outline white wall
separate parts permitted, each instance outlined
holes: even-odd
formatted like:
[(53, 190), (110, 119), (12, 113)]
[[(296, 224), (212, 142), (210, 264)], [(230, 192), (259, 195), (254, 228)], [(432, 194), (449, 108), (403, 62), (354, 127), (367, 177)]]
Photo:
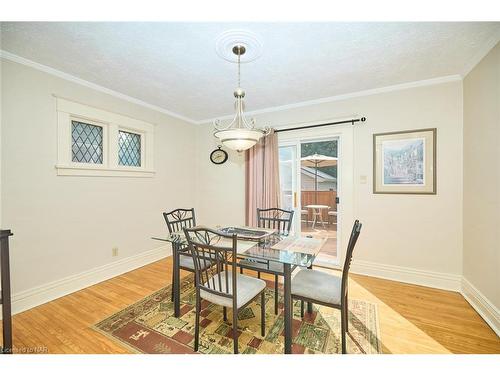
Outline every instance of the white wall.
[[(355, 114), (368, 117), (366, 123), (354, 127), (354, 214), (365, 224), (355, 255), (355, 262), (369, 264), (389, 265), (407, 271), (422, 270), (425, 277), (444, 278), (441, 287), (457, 289), (462, 269), (462, 144), (463, 140), (462, 109), (462, 83), (458, 80), (429, 86), (418, 87), (267, 113), (256, 116), (259, 126), (269, 125), (274, 127), (346, 117)], [(373, 195), (372, 190), (372, 133), (437, 127), (437, 195)], [(211, 139), (211, 127), (208, 123), (198, 129), (199, 166), (198, 179), (202, 187), (198, 194), (198, 205), (205, 219), (214, 222), (228, 216), (236, 222), (243, 222), (244, 182), (244, 169), (241, 164), (241, 157), (233, 154), (231, 163), (220, 166), (211, 166), (208, 160), (208, 152), (216, 144)], [(360, 184), (360, 176), (367, 176), (367, 184)], [(210, 193), (210, 199), (200, 203)], [(247, 104), (251, 107), (251, 95)]]
[(463, 272), (464, 278), (488, 300), (496, 310), (497, 329), (500, 329), (500, 324), (498, 312), (500, 308), (500, 43), (464, 78), (464, 237), (464, 265)]
[(197, 183), (196, 194), (197, 222), (204, 225), (222, 225), (226, 224), (239, 225), (244, 225), (245, 221), (245, 202), (244, 198), (245, 184), (245, 180), (244, 153), (238, 153), (234, 151), (228, 150), (229, 157), (227, 162), (222, 165), (215, 165), (209, 159), (210, 153), (216, 148), (218, 144), (213, 136), (213, 128), (209, 125), (198, 125), (196, 133), (196, 165), (197, 169), (195, 174)]
[[(12, 229), (14, 235), (11, 239), (11, 270), (14, 299), (28, 290), (120, 260), (135, 256), (162, 245), (149, 237), (166, 232), (161, 211), (181, 206), (190, 207), (195, 205), (194, 185), (195, 155), (193, 150), (194, 126), (177, 119), (13, 62), (2, 60), (2, 163), (1, 172), (2, 188), (1, 197), (3, 202), (1, 220), (3, 227)], [(52, 94), (155, 124), (154, 164), (157, 174), (152, 178), (91, 177), (57, 176), (55, 166), (57, 159), (57, 131), (55, 100)], [(119, 257), (112, 257), (112, 250), (115, 246), (119, 248)]]

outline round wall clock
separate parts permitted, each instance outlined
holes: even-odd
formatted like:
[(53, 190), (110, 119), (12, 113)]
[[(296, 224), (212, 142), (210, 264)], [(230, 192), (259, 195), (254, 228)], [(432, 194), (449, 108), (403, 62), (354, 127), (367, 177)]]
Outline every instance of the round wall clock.
[(212, 151), (210, 155), (210, 159), (213, 163), (218, 165), (222, 164), (226, 162), (228, 158), (228, 156), (227, 152), (221, 149), (221, 146), (218, 146), (218, 148), (216, 150)]

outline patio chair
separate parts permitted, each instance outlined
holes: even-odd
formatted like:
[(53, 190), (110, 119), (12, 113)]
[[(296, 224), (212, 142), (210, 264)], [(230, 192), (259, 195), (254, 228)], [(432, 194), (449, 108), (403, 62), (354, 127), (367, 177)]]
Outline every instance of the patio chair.
[(337, 211), (328, 211), (328, 224), (337, 224), (338, 217), (337, 215)]
[(309, 222), (308, 217), (309, 219), (309, 211), (306, 209), (301, 209), (301, 221), (305, 216), (306, 227), (308, 226)]

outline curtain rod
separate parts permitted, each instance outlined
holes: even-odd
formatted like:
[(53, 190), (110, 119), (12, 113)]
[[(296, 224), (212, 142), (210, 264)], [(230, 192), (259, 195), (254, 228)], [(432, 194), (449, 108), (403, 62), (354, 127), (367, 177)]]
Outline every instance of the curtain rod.
[(350, 123), (353, 125), (358, 122), (365, 122), (367, 118), (363, 117), (360, 117), (362, 118), (347, 120), (334, 122), (319, 124), (304, 126), (290, 128), (280, 129), (275, 130), (276, 133), (289, 131), (305, 129), (333, 125), (346, 124)]

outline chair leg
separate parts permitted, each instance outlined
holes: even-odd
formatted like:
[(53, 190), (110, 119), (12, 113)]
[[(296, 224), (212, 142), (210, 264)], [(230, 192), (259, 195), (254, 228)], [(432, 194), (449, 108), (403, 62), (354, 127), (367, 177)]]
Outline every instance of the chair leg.
[(223, 307), (223, 319), (226, 323), (227, 321), (227, 308), (225, 307)]
[(260, 275), (260, 271), (258, 271), (257, 276), (258, 274), (258, 278), (259, 280), (261, 276)]
[(199, 293), (197, 293), (196, 300), (196, 308), (195, 327), (195, 334), (194, 347), (194, 351), (197, 352), (198, 351), (199, 339), (199, 329), (200, 331), (199, 322), (201, 306), (201, 302), (200, 298)]
[(299, 301), (301, 302), (301, 318), (304, 318), (304, 302), (303, 300)]
[(347, 294), (346, 292), (345, 303), (344, 301), (345, 307), (345, 319), (346, 323), (345, 324), (346, 332), (350, 331), (349, 330), (349, 326), (348, 315), (349, 315), (348, 311), (348, 301)]
[(172, 273), (171, 291), (171, 302), (175, 301), (174, 300), (174, 289), (175, 291), (174, 284), (174, 274)]
[(234, 308), (233, 309), (233, 338), (234, 354), (238, 354), (238, 336), (237, 325), (238, 313), (238, 309)]
[(346, 354), (347, 353), (346, 346), (346, 314), (344, 310), (345, 309), (345, 305), (344, 304), (341, 308), (341, 338), (342, 354)]
[(264, 337), (265, 335), (265, 289), (264, 289), (261, 294), (261, 336)]
[(275, 275), (275, 289), (274, 287), (275, 295), (275, 315), (278, 315), (278, 302), (279, 298), (278, 281), (278, 275)]
[(240, 267), (240, 274), (243, 274), (243, 269), (244, 268)]

